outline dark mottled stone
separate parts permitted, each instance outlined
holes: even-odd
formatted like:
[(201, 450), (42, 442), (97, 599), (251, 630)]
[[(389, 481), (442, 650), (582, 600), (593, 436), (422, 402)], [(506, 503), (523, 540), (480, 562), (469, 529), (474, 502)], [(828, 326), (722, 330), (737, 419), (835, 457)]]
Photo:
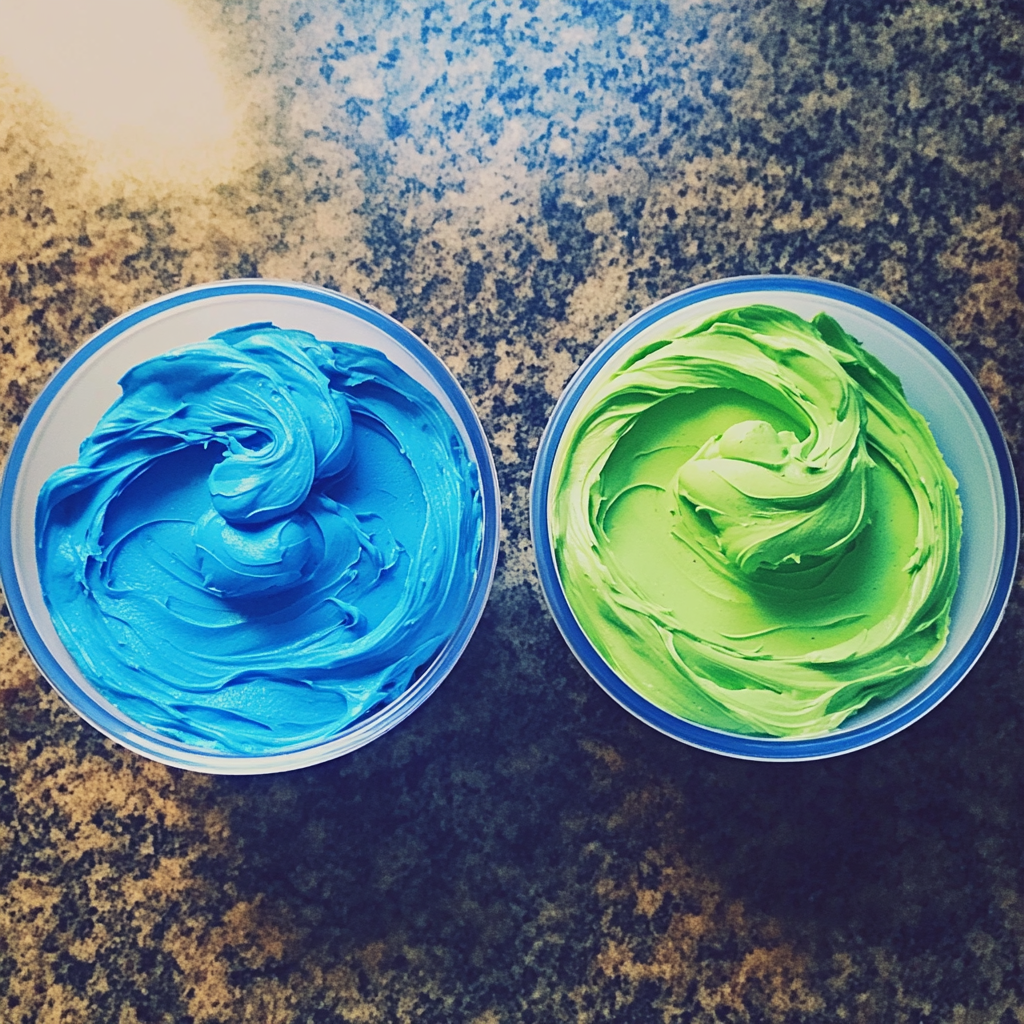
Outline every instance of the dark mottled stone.
[(697, 282), (737, 274), (803, 272), (862, 287), (900, 305), (946, 338), (983, 385), (1018, 460), (1024, 403), (1024, 12), (1015, 0), (695, 0), (691, 3), (501, 0), (486, 4), (195, 0), (193, 26), (237, 96), (239, 133), (251, 147), (210, 173), (165, 172), (130, 163), (103, 171), (22, 82), (0, 78), (0, 453), (6, 453), (30, 402), (62, 360), (112, 317), (173, 288), (227, 276), (299, 278), (358, 296), (403, 319), (446, 359), (478, 408), (495, 449), (502, 489), (504, 542), (493, 596), (477, 634), (451, 677), (421, 710), (383, 739), (335, 763), (274, 778), (201, 778), (141, 760), (82, 724), (40, 681), (2, 609), (0, 688), (0, 1019), (15, 1022), (531, 1022), (909, 1022), (1007, 1023), (1024, 1020), (1023, 605), (1017, 590), (995, 641), (963, 684), (925, 720), (881, 745), (837, 760), (792, 766), (738, 763), (685, 748), (633, 721), (591, 682), (562, 642), (541, 600), (530, 553), (526, 503), (535, 447), (562, 385), (599, 341), (648, 302)]

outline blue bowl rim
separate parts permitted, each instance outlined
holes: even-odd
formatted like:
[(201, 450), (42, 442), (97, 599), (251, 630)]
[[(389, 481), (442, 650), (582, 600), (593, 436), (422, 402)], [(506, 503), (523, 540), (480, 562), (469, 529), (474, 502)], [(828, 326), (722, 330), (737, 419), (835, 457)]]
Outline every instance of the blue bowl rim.
[[(848, 285), (793, 275), (751, 275), (703, 283), (670, 295), (637, 313), (594, 350), (565, 387), (549, 419), (537, 451), (530, 493), (530, 525), (541, 588), (555, 622), (571, 650), (594, 680), (625, 709), (655, 729), (691, 746), (740, 759), (771, 761), (811, 760), (844, 754), (872, 745), (910, 726), (948, 696), (978, 660), (1000, 624), (1013, 587), (1020, 545), (1020, 511), (1016, 479), (1006, 441), (983, 391), (958, 356), (939, 337), (913, 317), (888, 302)], [(979, 623), (958, 654), (936, 680), (911, 700), (878, 720), (845, 731), (804, 738), (751, 737), (709, 728), (677, 717), (642, 697), (609, 667), (578, 624), (561, 588), (547, 523), (552, 470), (558, 444), (581, 395), (612, 356), (658, 319), (704, 300), (751, 291), (797, 292), (836, 300), (872, 313), (911, 337), (936, 357), (964, 391), (982, 421), (996, 458), (1005, 507), (1006, 538), (992, 594)]]
[[(351, 752), (388, 731), (419, 707), (448, 675), (464, 651), (483, 613), (496, 571), (500, 533), (500, 500), (496, 467), (483, 428), (470, 400), (442, 360), (420, 339), (398, 321), (369, 304), (319, 286), (295, 282), (254, 278), (222, 281), (189, 287), (147, 302), (111, 321), (63, 363), (27, 411), (12, 447), (0, 486), (0, 579), (14, 625), (43, 676), (74, 711), (109, 738), (139, 754), (168, 765), (213, 774), (261, 774), (311, 766)], [(330, 740), (263, 755), (241, 756), (206, 750), (155, 737), (152, 730), (139, 728), (144, 737), (126, 736), (126, 724), (80, 688), (56, 660), (36, 629), (21, 593), (15, 566), (12, 519), (18, 476), (29, 445), (46, 410), (65, 385), (92, 355), (138, 324), (177, 307), (224, 295), (285, 296), (323, 304), (350, 314), (383, 331), (427, 370), (456, 410), (466, 427), (479, 474), (483, 522), (478, 570), (470, 596), (456, 630), (424, 672), (400, 696), (370, 716), (356, 721)]]

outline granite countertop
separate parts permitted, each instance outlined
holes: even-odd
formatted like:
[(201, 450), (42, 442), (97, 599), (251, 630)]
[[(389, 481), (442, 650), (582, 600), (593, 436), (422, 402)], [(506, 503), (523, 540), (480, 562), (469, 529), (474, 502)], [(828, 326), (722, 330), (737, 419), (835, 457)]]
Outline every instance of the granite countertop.
[(443, 356), (474, 401), (493, 445), (503, 493), (503, 546), (495, 587), (481, 626), (457, 669), (420, 711), (371, 747), (321, 767), (268, 778), (213, 778), (169, 769), (126, 752), (83, 724), (41, 680), (5, 614), (0, 624), (0, 1021), (56, 1024), (419, 1022), (849, 1022), (992, 1024), (1024, 1023), (1024, 600), (1016, 590), (997, 638), (963, 684), (925, 720), (877, 747), (826, 762), (774, 766), (733, 761), (686, 748), (633, 720), (590, 681), (560, 639), (539, 593), (528, 533), (527, 497), (534, 450), (554, 401), (574, 369), (617, 324), (658, 297), (723, 275), (806, 273), (864, 288), (905, 308), (949, 341), (981, 383), (1017, 456), (1024, 398), (1024, 9), (1017, 0), (671, 0), (667, 2), (532, 0), (145, 0), (52, 5), (0, 4), (0, 449), (5, 456), (28, 405), (62, 360), (112, 317), (172, 289), (219, 278), (260, 276), (314, 282), (369, 301), (404, 321)]

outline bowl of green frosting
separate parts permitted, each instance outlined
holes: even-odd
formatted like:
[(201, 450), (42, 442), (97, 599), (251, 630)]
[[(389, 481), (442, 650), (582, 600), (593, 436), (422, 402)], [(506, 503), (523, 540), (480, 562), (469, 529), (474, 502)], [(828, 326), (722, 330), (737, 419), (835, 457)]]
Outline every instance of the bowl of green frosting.
[(973, 665), (999, 625), (1012, 583), (1019, 545), (1019, 509), (1015, 480), (1005, 442), (983, 392), (954, 353), (921, 323), (887, 303), (850, 287), (809, 279), (775, 276), (714, 281), (666, 298), (635, 316), (598, 347), (565, 389), (539, 446), (531, 496), (531, 521), (542, 589), (563, 636), (591, 676), (626, 709), (669, 736), (706, 750), (752, 759), (801, 760), (841, 754), (878, 742), (916, 721), (952, 691)]

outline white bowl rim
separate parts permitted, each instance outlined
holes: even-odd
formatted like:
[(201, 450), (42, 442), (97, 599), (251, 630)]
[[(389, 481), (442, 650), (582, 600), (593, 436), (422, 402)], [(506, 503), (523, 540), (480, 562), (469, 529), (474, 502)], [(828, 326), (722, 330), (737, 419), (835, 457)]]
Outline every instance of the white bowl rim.
[[(501, 503), (495, 464), (482, 425), (469, 399), (446, 365), (425, 343), (398, 321), (368, 303), (319, 286), (283, 280), (241, 278), (196, 285), (151, 300), (110, 321), (62, 364), (27, 411), (11, 449), (0, 486), (0, 580), (13, 623), (40, 672), (73, 710), (107, 737), (137, 753), (167, 765), (210, 774), (240, 775), (280, 772), (322, 763), (360, 748), (396, 726), (424, 702), (449, 674), (468, 644), (482, 616), (493, 583), (499, 550)], [(48, 407), (79, 369), (99, 350), (143, 322), (178, 307), (218, 297), (233, 296), (282, 296), (321, 304), (368, 322), (413, 356), (436, 383), (461, 418), (478, 471), (483, 518), (480, 555), (473, 587), (456, 629), (434, 659), (398, 698), (369, 716), (356, 721), (328, 741), (254, 756), (233, 755), (182, 744), (140, 726), (137, 731), (125, 728), (123, 711), (116, 715), (80, 687), (55, 658), (37, 630), (21, 592), (14, 555), (13, 516), (19, 473), (31, 440)]]
[[(542, 592), (559, 631), (588, 674), (622, 707), (656, 730), (693, 747), (739, 759), (773, 762), (815, 760), (851, 752), (873, 745), (909, 727), (949, 695), (978, 660), (999, 626), (1012, 590), (1020, 546), (1020, 511), (1016, 477), (1003, 433), (980, 386), (953, 350), (928, 328), (896, 306), (856, 288), (834, 282), (795, 275), (749, 275), (717, 280), (696, 285), (661, 299), (634, 315), (594, 350), (565, 387), (549, 419), (537, 451), (530, 493), (530, 527)], [(845, 303), (876, 316), (923, 346), (959, 385), (982, 422), (996, 460), (1004, 505), (1006, 536), (990, 598), (973, 633), (950, 664), (929, 686), (886, 716), (857, 728), (805, 738), (776, 738), (748, 736), (702, 726), (671, 714), (643, 697), (611, 669), (583, 631), (570, 608), (559, 579), (547, 522), (552, 476), (558, 444), (580, 397), (612, 357), (644, 330), (667, 316), (705, 300), (751, 292), (795, 292)]]

